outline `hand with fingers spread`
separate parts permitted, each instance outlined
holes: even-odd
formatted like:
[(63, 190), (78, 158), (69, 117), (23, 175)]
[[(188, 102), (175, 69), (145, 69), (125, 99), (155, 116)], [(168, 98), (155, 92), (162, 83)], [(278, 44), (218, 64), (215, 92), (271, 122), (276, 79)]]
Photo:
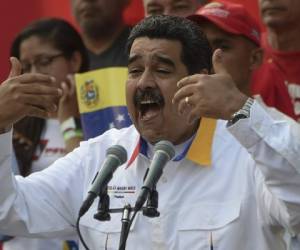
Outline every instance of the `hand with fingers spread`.
[(45, 118), (49, 116), (49, 113), (54, 112), (57, 110), (58, 101), (61, 94), (61, 90), (53, 86), (54, 78), (49, 76), (35, 73), (36, 74), (21, 74), (21, 65), (17, 58), (12, 57), (10, 60), (11, 62), (11, 70), (8, 78), (0, 86), (0, 107), (1, 111), (0, 116), (0, 130), (3, 131), (7, 130), (17, 121), (26, 116), (35, 116)]
[(219, 49), (213, 53), (213, 65), (215, 73), (211, 75), (203, 74), (198, 74), (186, 77), (178, 82), (178, 91), (174, 94), (173, 104), (178, 103), (178, 111), (181, 113), (186, 113), (188, 116), (188, 122), (192, 122), (202, 117), (230, 120), (233, 114), (243, 106), (247, 99), (247, 96), (240, 92), (236, 86), (232, 78), (225, 69), (222, 59), (222, 51)]

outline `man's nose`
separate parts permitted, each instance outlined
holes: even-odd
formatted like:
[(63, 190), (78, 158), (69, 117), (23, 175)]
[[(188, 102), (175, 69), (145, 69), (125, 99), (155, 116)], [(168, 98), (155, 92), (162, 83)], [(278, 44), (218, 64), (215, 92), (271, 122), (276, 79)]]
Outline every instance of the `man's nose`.
[(145, 70), (138, 81), (138, 88), (143, 89), (148, 88), (152, 88), (157, 87), (156, 81), (154, 76), (149, 70)]

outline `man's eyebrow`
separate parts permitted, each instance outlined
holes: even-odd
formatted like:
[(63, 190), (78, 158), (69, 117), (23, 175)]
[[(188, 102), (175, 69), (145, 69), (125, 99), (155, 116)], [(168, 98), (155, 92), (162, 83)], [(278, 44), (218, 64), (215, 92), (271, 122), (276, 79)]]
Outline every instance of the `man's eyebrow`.
[(129, 56), (128, 63), (128, 65), (132, 63), (141, 58), (141, 55), (132, 55), (134, 56)]
[[(174, 68), (176, 67), (174, 62), (168, 57), (164, 55), (158, 54), (156, 55), (154, 55), (154, 59), (158, 62), (168, 65)], [(129, 57), (128, 61), (128, 65), (129, 65), (133, 63), (139, 59), (143, 56), (135, 54), (137, 55), (133, 55)]]
[(170, 58), (163, 55), (155, 55), (155, 59), (159, 62), (163, 63), (170, 66), (174, 68), (176, 68), (175, 64)]

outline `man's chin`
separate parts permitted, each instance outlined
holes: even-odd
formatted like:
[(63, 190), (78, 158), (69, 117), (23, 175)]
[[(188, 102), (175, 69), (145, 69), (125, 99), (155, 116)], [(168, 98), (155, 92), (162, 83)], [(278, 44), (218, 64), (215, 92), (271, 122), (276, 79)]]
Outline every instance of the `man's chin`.
[(141, 136), (148, 142), (152, 144), (154, 144), (161, 140), (162, 140), (163, 136), (161, 134), (157, 134), (157, 132), (158, 130), (155, 131), (151, 130), (143, 130), (145, 131), (140, 131)]

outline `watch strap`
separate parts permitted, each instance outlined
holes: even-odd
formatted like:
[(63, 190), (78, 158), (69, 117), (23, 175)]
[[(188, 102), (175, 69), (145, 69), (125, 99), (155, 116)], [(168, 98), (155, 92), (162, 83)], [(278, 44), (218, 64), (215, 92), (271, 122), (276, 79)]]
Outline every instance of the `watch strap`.
[(246, 100), (246, 101), (242, 108), (233, 114), (231, 119), (229, 121), (230, 125), (231, 125), (237, 122), (238, 120), (248, 118), (250, 117), (250, 112), (252, 104), (253, 106), (254, 100), (254, 99), (250, 97)]

